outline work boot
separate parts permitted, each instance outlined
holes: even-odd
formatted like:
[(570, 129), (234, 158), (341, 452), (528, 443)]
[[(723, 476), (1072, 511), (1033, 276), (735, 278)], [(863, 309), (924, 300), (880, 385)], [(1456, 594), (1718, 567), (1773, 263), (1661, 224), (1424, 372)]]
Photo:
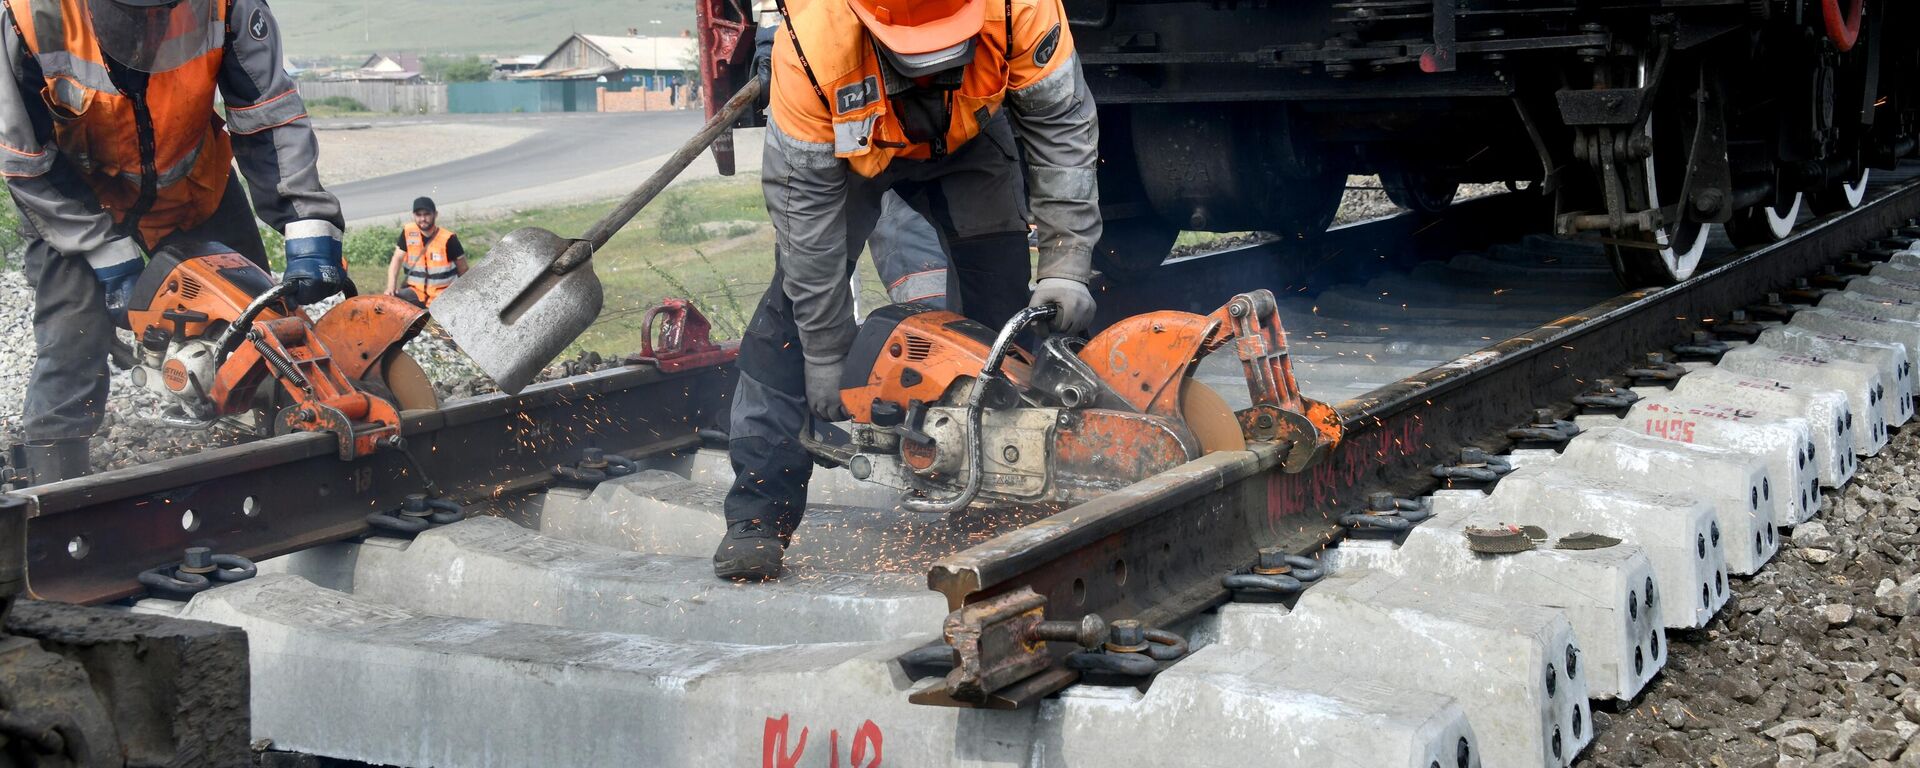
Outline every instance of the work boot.
[(29, 441), (20, 446), (29, 485), (40, 485), (89, 475), (89, 440), (85, 438), (44, 441)]
[(727, 531), (714, 556), (714, 570), (717, 577), (737, 581), (764, 581), (778, 578), (781, 572), (785, 541), (773, 528), (756, 519), (729, 522)]

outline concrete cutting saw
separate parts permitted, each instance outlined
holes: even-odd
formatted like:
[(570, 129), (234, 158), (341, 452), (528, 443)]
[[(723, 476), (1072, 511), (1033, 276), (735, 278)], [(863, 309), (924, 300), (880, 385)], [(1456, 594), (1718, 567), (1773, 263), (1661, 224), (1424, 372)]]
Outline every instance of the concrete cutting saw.
[[(1299, 472), (1340, 439), (1340, 420), (1330, 406), (1301, 396), (1292, 375), (1286, 341), (1272, 293), (1262, 290), (1239, 295), (1210, 315), (1164, 310), (1126, 318), (1088, 340), (1059, 336), (1044, 339), (1032, 353), (1014, 343), (1028, 326), (1057, 312), (1051, 305), (1023, 310), (998, 332), (956, 314), (917, 304), (895, 304), (875, 310), (864, 323), (847, 357), (840, 396), (854, 423), (849, 442), (835, 445), (809, 438), (806, 445), (822, 463), (846, 466), (857, 478), (913, 491), (905, 506), (916, 511), (953, 513), (978, 500), (1017, 504), (1080, 503), (1218, 450), (1246, 450), (1250, 442), (1283, 445), (1282, 469)], [(1253, 404), (1235, 413), (1221, 395), (1193, 377), (1202, 357), (1230, 345), (1241, 361)]]
[(215, 243), (172, 244), (157, 250), (133, 290), (127, 318), (136, 338), (132, 369), (134, 384), (163, 395), (169, 403), (161, 419), (176, 426), (221, 427), (258, 436), (303, 431), (329, 431), (338, 436), (340, 458), (350, 460), (372, 452), (399, 435), (399, 410), (437, 407), (437, 399), (422, 369), (401, 348), (427, 324), (426, 310), (393, 296), (349, 296), (316, 321), (285, 296), (290, 286), (276, 283), (268, 272), (225, 246)]

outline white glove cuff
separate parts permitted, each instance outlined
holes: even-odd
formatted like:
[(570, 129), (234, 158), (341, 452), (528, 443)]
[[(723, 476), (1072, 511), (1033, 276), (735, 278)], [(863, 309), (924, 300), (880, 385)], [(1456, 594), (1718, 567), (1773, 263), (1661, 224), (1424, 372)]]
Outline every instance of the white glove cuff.
[(121, 238), (109, 242), (87, 253), (85, 258), (89, 266), (95, 271), (101, 271), (131, 262), (140, 262), (143, 258), (142, 250), (132, 238)]
[(319, 237), (329, 237), (336, 240), (342, 239), (343, 234), (340, 228), (325, 220), (299, 220), (287, 224), (284, 233), (285, 238), (289, 240)]

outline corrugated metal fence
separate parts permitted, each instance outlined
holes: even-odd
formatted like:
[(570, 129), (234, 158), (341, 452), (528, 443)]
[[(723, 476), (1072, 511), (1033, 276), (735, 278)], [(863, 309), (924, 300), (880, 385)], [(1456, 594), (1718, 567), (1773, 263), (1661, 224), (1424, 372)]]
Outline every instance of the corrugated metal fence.
[(424, 85), (371, 81), (350, 81), (346, 82), (298, 82), (298, 90), (302, 98), (309, 102), (328, 97), (344, 97), (353, 99), (371, 111), (414, 114), (443, 113), (448, 112), (449, 90), (448, 85)]
[(516, 80), (475, 83), (456, 83), (449, 86), (448, 103), (449, 111), (456, 113), (571, 112), (593, 112), (598, 110), (598, 89), (603, 88), (618, 91), (629, 90), (632, 84), (604, 83), (586, 80)]

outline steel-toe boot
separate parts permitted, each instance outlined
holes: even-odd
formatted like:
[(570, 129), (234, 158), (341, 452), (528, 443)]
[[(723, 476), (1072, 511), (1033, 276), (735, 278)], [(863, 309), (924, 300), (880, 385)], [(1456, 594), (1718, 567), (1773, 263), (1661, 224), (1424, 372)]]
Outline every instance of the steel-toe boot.
[(781, 572), (785, 541), (773, 528), (756, 519), (729, 522), (727, 531), (714, 556), (714, 570), (717, 577), (738, 581), (760, 581), (778, 578)]

